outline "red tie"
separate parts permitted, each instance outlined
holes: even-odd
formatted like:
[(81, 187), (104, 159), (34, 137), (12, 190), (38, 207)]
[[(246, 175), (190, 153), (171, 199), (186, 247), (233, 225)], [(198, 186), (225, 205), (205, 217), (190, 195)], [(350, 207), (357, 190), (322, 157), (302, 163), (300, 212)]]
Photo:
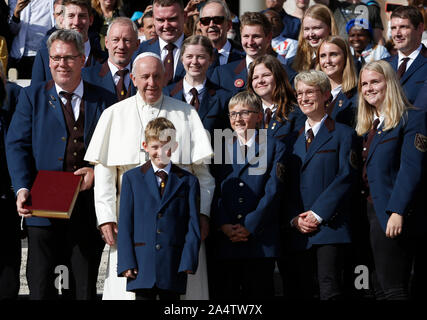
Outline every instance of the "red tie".
[(411, 58), (403, 58), (401, 63), (397, 71), (397, 75), (398, 79), (402, 79), (401, 78), (405, 72), (406, 70), (407, 64), (410, 59)]
[(272, 110), (270, 108), (266, 108), (265, 113), (264, 123), (264, 127), (266, 130), (269, 126), (269, 123), (271, 119), (272, 115)]
[(191, 105), (195, 107), (196, 111), (198, 111), (200, 104), (200, 102), (198, 96), (198, 92), (196, 88), (192, 88), (190, 91), (190, 92), (193, 96), (190, 102)]
[(167, 85), (173, 79), (174, 69), (174, 58), (173, 51), (175, 47), (176, 46), (172, 43), (168, 43), (166, 46), (167, 52), (167, 54), (164, 61), (165, 75), (165, 84)]
[(155, 175), (161, 178), (160, 187), (159, 186), (160, 191), (160, 195), (163, 196), (163, 195), (167, 181), (168, 175), (165, 171), (159, 170), (156, 173), (155, 171)]
[(311, 144), (314, 138), (314, 134), (311, 128), (307, 131), (306, 140), (306, 151), (307, 151)]

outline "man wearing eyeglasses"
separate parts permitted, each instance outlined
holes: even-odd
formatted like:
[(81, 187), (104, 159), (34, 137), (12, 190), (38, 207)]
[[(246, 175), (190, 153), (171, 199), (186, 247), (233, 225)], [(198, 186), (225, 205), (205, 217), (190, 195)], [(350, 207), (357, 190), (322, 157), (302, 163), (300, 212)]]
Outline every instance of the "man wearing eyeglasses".
[[(27, 277), (31, 300), (58, 299), (58, 291), (55, 287), (55, 279), (58, 275), (53, 272), (60, 265), (65, 265), (69, 272), (69, 288), (62, 287), (62, 297), (81, 300), (96, 299), (96, 283), (99, 264), (104, 244), (96, 227), (96, 218), (93, 200), (93, 169), (83, 158), (98, 120), (106, 105), (104, 98), (106, 94), (103, 89), (82, 81), (81, 72), (85, 60), (83, 40), (78, 32), (70, 30), (58, 30), (48, 38), (49, 64), (53, 80), (22, 88), (18, 104), (10, 125), (6, 142), (6, 152), (12, 184), (17, 197), (16, 202), (19, 216), (24, 217), (28, 232), (28, 246)], [(24, 206), (30, 195), (29, 191), (39, 170), (66, 171), (82, 176), (81, 188), (71, 216), (70, 220), (35, 217)]]
[[(89, 0), (63, 0), (63, 29), (74, 30), (78, 32), (82, 35), (84, 43), (85, 62), (83, 67), (87, 67), (103, 63), (107, 58), (107, 54), (100, 48), (99, 37), (89, 36), (89, 28), (92, 24), (93, 21), (92, 8)], [(48, 49), (43, 45), (37, 53), (32, 70), (31, 84), (44, 81), (51, 80), (52, 77), (49, 66), (49, 56)]]
[(232, 40), (227, 40), (227, 33), (232, 26), (231, 15), (230, 11), (226, 3), (221, 0), (210, 0), (200, 9), (200, 23), (202, 35), (208, 37), (211, 41), (213, 46), (216, 50), (215, 55), (215, 61), (213, 61), (208, 72), (208, 77), (212, 73), (215, 67), (229, 63), (243, 58), (245, 54), (240, 44), (239, 44)]
[(186, 14), (182, 0), (154, 0), (153, 5), (153, 13), (155, 28), (158, 38), (156, 38), (143, 42), (135, 53), (134, 58), (141, 53), (148, 52), (152, 52), (161, 56), (165, 69), (165, 86), (169, 84), (177, 82), (185, 76), (185, 70), (179, 58), (182, 45), (184, 38), (184, 23), (186, 18)]

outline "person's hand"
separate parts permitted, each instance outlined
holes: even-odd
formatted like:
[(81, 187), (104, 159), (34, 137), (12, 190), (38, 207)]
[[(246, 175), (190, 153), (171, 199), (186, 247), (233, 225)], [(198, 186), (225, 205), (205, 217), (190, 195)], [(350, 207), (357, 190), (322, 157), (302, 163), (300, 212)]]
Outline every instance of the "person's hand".
[(114, 222), (108, 222), (99, 226), (100, 231), (103, 239), (107, 244), (111, 246), (115, 244), (117, 236), (118, 230), (117, 224)]
[(200, 225), (201, 241), (204, 241), (208, 235), (209, 233), (209, 217), (203, 214), (200, 214)]
[(205, 0), (190, 0), (185, 8), (184, 9), (185, 14), (186, 12), (187, 17), (195, 15), (198, 15), (199, 13), (198, 8), (197, 10), (197, 5), (202, 2), (205, 2)]
[(314, 212), (310, 210), (305, 212), (299, 215), (305, 217), (304, 219), (305, 221), (316, 225), (317, 227), (320, 224), (318, 220), (316, 218), (313, 213)]
[(13, 14), (16, 18), (20, 18), (20, 14), (25, 7), (30, 3), (30, 0), (18, 0), (16, 6), (14, 10), (14, 14)]
[(299, 215), (292, 220), (292, 225), (298, 229), (301, 233), (305, 234), (310, 233), (316, 230), (317, 228), (317, 224), (310, 221), (306, 221), (306, 217), (308, 216), (308, 212), (304, 212)]
[(221, 226), (221, 231), (229, 238), (231, 238), (233, 235), (233, 225), (231, 224), (225, 224)]
[(402, 216), (397, 213), (392, 213), (389, 218), (387, 223), (386, 232), (386, 236), (390, 238), (394, 238), (401, 234), (403, 225), (403, 216)]
[(134, 269), (130, 269), (123, 272), (122, 275), (127, 278), (135, 279), (138, 273), (138, 271), (135, 267)]
[(231, 238), (229, 239), (233, 242), (241, 242), (248, 241), (248, 236), (249, 238), (250, 233), (245, 227), (240, 224), (235, 224), (237, 225), (233, 225), (233, 234)]
[(94, 179), (94, 172), (93, 168), (85, 167), (79, 169), (74, 172), (74, 175), (79, 175), (83, 176), (83, 179), (80, 187), (80, 191), (84, 191), (89, 189), (92, 187)]
[(30, 196), (30, 194), (29, 190), (25, 189), (23, 189), (18, 192), (17, 197), (16, 203), (17, 209), (19, 216), (27, 218), (32, 216), (32, 211), (28, 209), (24, 208), (24, 205)]
[(143, 14), (144, 15), (148, 12), (153, 10), (153, 5), (148, 5), (144, 11)]
[(184, 272), (187, 274), (194, 274), (194, 272), (190, 270), (185, 270)]

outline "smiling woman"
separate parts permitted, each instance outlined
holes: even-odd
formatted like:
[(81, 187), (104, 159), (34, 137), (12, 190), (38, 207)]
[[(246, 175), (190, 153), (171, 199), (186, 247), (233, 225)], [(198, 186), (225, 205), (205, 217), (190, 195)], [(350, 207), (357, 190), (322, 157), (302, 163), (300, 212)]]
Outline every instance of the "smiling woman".
[(394, 71), (389, 63), (381, 60), (369, 63), (362, 68), (359, 83), (359, 101), (356, 131), (363, 139), (363, 187), (362, 192), (366, 200), (366, 210), (370, 227), (370, 240), (373, 256), (374, 266), (378, 281), (375, 285), (374, 291), (384, 299), (409, 299), (409, 283), (414, 255), (414, 249), (419, 242), (421, 234), (417, 226), (424, 225), (426, 179), (424, 170), (427, 147), (426, 113), (412, 107), (405, 96)]

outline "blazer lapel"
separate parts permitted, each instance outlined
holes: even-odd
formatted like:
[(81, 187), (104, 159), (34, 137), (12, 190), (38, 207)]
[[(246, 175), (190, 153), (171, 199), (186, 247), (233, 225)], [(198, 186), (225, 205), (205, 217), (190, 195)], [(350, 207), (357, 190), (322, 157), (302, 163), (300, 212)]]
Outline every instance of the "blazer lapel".
[(164, 193), (161, 199), (161, 204), (159, 210), (161, 210), (164, 205), (168, 203), (168, 202), (176, 193), (179, 189), (183, 183), (183, 180), (181, 179), (183, 175), (179, 168), (172, 164), (172, 165), (168, 178), (164, 192)]
[(308, 150), (305, 158), (303, 162), (303, 167), (307, 164), (314, 155), (320, 148), (321, 147), (332, 138), (332, 136), (331, 132), (335, 130), (335, 123), (332, 119), (328, 117), (321, 126), (318, 132), (310, 146)]
[(391, 130), (385, 131), (383, 131), (382, 126), (383, 128), (383, 124), (381, 124), (380, 128), (378, 128), (369, 148), (369, 152), (367, 157), (366, 162), (368, 162), (372, 156), (375, 150), (378, 145)]
[(147, 186), (146, 189), (156, 201), (158, 204), (160, 201), (160, 194), (156, 177), (154, 173), (154, 171), (151, 164), (151, 161), (147, 161), (144, 165), (141, 166), (141, 170), (144, 175), (144, 180)]
[(427, 59), (424, 56), (422, 50), (417, 57), (403, 75), (400, 81), (402, 84), (406, 82), (408, 79), (414, 72), (425, 64)]
[(61, 105), (60, 99), (56, 91), (55, 85), (53, 80), (51, 80), (47, 82), (45, 86), (47, 103), (48, 103), (48, 108), (53, 112), (55, 116), (64, 128), (65, 129), (67, 129)]
[(214, 89), (213, 83), (212, 85), (208, 79), (206, 82), (205, 91), (203, 94), (201, 104), (198, 111), (199, 116), (202, 121), (209, 112), (212, 105), (213, 106), (214, 105), (218, 98), (215, 96), (216, 92), (215, 87)]

